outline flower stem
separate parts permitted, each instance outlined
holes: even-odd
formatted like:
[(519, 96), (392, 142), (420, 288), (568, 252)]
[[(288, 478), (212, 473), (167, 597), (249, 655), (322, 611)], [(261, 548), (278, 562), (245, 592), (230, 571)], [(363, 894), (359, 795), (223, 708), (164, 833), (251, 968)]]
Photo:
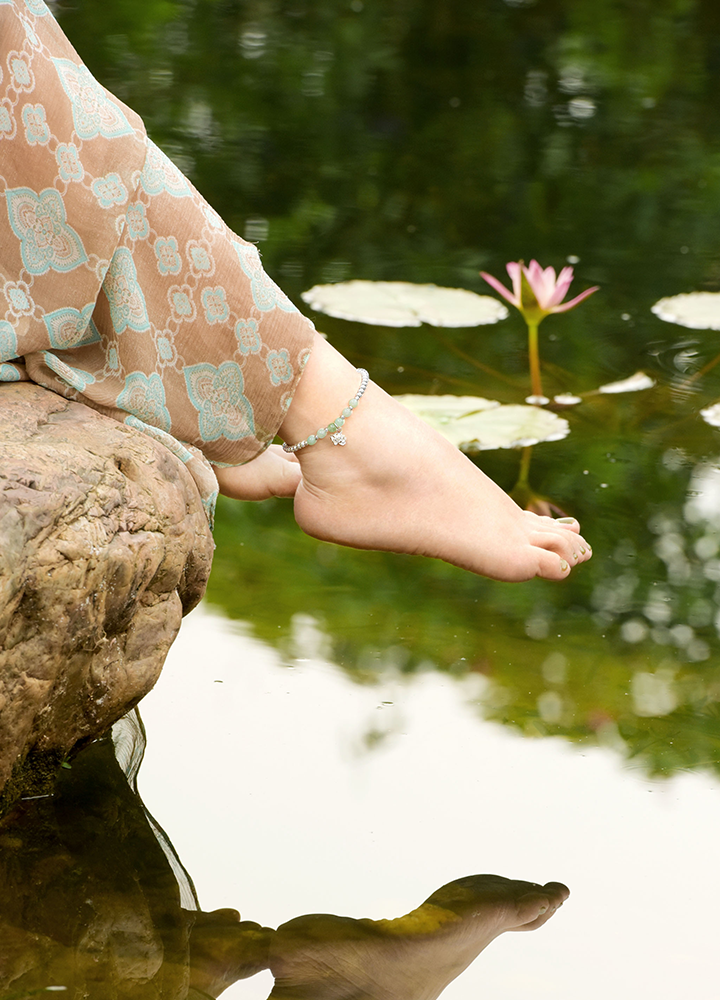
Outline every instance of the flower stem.
[(538, 342), (538, 324), (527, 321), (528, 331), (529, 357), (532, 394), (535, 396), (543, 396), (541, 381)]
[(521, 461), (517, 485), (529, 486), (529, 471), (532, 452), (532, 447), (529, 446), (522, 449)]
[(517, 482), (509, 493), (512, 499), (523, 509), (527, 509), (530, 502), (534, 499), (534, 495), (529, 483), (529, 476), (530, 462), (533, 449), (531, 445), (522, 449), (521, 459)]

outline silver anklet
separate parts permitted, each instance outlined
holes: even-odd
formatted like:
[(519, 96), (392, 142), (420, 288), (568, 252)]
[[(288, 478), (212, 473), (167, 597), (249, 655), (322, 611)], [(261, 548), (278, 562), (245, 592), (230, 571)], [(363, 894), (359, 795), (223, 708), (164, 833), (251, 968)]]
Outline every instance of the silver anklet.
[(283, 442), (283, 450), (288, 453), (294, 453), (308, 446), (315, 445), (318, 441), (324, 439), (329, 433), (331, 442), (335, 445), (343, 446), (348, 442), (341, 429), (348, 418), (352, 415), (367, 387), (369, 380), (369, 373), (363, 369), (357, 369), (362, 378), (360, 386), (354, 397), (348, 401), (340, 416), (326, 426), (318, 430), (299, 443), (292, 445)]

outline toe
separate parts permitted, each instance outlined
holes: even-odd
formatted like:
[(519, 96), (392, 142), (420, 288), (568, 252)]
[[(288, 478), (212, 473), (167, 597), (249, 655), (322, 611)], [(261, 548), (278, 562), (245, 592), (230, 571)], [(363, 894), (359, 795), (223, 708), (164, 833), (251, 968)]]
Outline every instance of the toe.
[(547, 530), (544, 526), (531, 535), (532, 544), (557, 554), (572, 566), (591, 557), (591, 548), (582, 536), (572, 531), (561, 529)]
[(549, 882), (544, 885), (543, 888), (551, 897), (551, 899), (561, 905), (570, 896), (570, 890), (565, 884), (556, 882)]
[(579, 533), (580, 527), (579, 523), (575, 517), (562, 517), (558, 518), (552, 519), (553, 524), (556, 526)]
[(584, 562), (590, 559), (592, 555), (592, 551), (591, 547), (583, 537), (578, 534), (573, 540), (573, 549), (574, 555), (577, 555), (577, 563)]
[(554, 519), (549, 517), (539, 517), (534, 515), (534, 521), (531, 525), (534, 535), (532, 542), (540, 547), (546, 548), (559, 554), (572, 566), (589, 559), (593, 553), (590, 546), (580, 533), (580, 524), (575, 518)]
[(566, 557), (549, 549), (542, 548), (538, 548), (537, 565), (536, 575), (544, 579), (553, 580), (562, 580), (567, 577), (576, 563), (572, 560), (571, 556)]
[(549, 522), (549, 526), (556, 530), (561, 529), (579, 534), (580, 530), (580, 525), (577, 519), (573, 517), (564, 517), (562, 518), (545, 518)]
[(197, 911), (195, 918), (195, 924), (199, 926), (213, 924), (239, 923), (241, 919), (241, 914), (236, 908), (221, 908), (211, 911)]
[(574, 517), (560, 518), (555, 518), (545, 515), (539, 515), (529, 511), (524, 511), (525, 515), (528, 519), (532, 519), (537, 530), (568, 531), (579, 534), (580, 530), (580, 524)]
[(514, 929), (518, 931), (528, 931), (537, 929), (547, 922), (562, 905), (569, 895), (569, 889), (561, 883), (549, 883), (528, 893), (518, 899), (517, 904), (518, 925)]
[(530, 892), (516, 900), (516, 915), (517, 923), (515, 929), (524, 929), (538, 920), (551, 910), (551, 901), (548, 895), (543, 892), (541, 888)]

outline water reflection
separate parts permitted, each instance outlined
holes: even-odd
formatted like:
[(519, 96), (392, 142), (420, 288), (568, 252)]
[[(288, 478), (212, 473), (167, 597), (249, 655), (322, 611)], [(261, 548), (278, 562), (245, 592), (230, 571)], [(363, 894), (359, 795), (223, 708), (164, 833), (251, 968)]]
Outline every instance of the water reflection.
[[(652, 781), (637, 761), (623, 762), (624, 746), (610, 722), (595, 721), (604, 746), (571, 745), (564, 739), (529, 739), (477, 716), (487, 694), (487, 680), (476, 674), (456, 679), (433, 669), (403, 675), (401, 654), (387, 655), (384, 672), (371, 683), (359, 683), (322, 657), (328, 638), (307, 619), (297, 623), (292, 646), (284, 655), (202, 605), (186, 620), (160, 681), (142, 707), (150, 739), (141, 775), (143, 797), (171, 831), (207, 908), (238, 904), (243, 914), (272, 927), (306, 910), (382, 917), (410, 910), (432, 888), (469, 871), (488, 870), (540, 881), (558, 877), (573, 889), (569, 902), (541, 933), (497, 940), (442, 996), (459, 1000), (487, 996), (518, 1000), (537, 995), (600, 1000), (614, 993), (671, 1000), (681, 995), (713, 996), (718, 874), (714, 861), (720, 814), (719, 782), (698, 772)], [(264, 973), (227, 991), (228, 998), (265, 1000), (272, 986)], [(549, 661), (546, 686), (572, 672), (572, 662)], [(516, 698), (526, 677), (517, 676)]]
[[(59, 773), (54, 794), (21, 800), (0, 825), (0, 880), (4, 888), (0, 909), (3, 945), (0, 951), (0, 983), (3, 997), (24, 998), (49, 987), (64, 988), (70, 996), (115, 996), (119, 984), (124, 997), (173, 997), (187, 991), (187, 952), (194, 915), (182, 906), (180, 884), (136, 794), (117, 763), (111, 739), (105, 737), (80, 753)], [(192, 889), (186, 901), (192, 905)]]
[(327, 914), (304, 915), (284, 923), (276, 931), (241, 918), (237, 910), (226, 908), (205, 912), (200, 909), (191, 880), (164, 834), (144, 808), (134, 785), (144, 749), (144, 733), (136, 713), (117, 724), (112, 734), (81, 750), (59, 773), (53, 794), (24, 798), (0, 823), (0, 998), (20, 1000), (49, 991), (95, 1000), (177, 1000), (218, 996), (234, 983), (270, 968), (275, 978), (273, 998), (335, 1000), (350, 996), (372, 1000), (433, 1000), (495, 938), (507, 930), (535, 930), (544, 924), (567, 898), (567, 888), (555, 882), (544, 886), (487, 875), (472, 876), (447, 883), (406, 916), (388, 920), (359, 920)]

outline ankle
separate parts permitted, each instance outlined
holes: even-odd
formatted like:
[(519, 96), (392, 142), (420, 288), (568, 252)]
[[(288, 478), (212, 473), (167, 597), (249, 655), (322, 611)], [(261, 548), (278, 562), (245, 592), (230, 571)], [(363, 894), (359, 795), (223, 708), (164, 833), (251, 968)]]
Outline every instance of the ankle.
[(358, 391), (360, 380), (358, 370), (332, 347), (324, 338), (316, 334), (313, 349), (286, 416), (279, 430), (281, 438), (290, 445), (298, 443), (335, 420)]

